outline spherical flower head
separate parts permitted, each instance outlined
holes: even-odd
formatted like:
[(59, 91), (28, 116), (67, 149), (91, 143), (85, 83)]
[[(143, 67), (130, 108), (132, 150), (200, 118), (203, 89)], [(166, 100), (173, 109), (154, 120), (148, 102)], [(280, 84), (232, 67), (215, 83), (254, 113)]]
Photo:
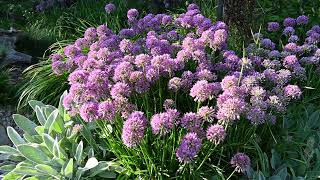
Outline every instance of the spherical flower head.
[(193, 86), (190, 91), (190, 96), (194, 98), (195, 101), (203, 102), (207, 100), (207, 99), (211, 99), (213, 95), (213, 89), (214, 91), (212, 84), (205, 80), (199, 80), (201, 81), (197, 81)]
[(242, 153), (239, 153), (235, 154), (232, 158), (230, 164), (231, 162), (232, 167), (234, 167), (237, 172), (241, 172), (244, 173), (249, 169), (251, 165), (251, 161), (249, 157), (246, 154)]
[(111, 89), (110, 93), (113, 99), (115, 99), (125, 97), (129, 97), (131, 93), (131, 90), (128, 84), (120, 82), (119, 82), (115, 84), (114, 84)]
[(299, 25), (304, 25), (308, 24), (309, 18), (308, 16), (303, 15), (298, 17), (297, 16), (296, 23)]
[(275, 47), (275, 43), (274, 43), (269, 39), (263, 39), (261, 42), (262, 47), (266, 48), (267, 49), (273, 50)]
[(163, 17), (161, 21), (162, 25), (167, 25), (171, 23), (172, 23), (172, 19), (173, 21), (172, 16), (168, 15), (166, 15), (164, 16)]
[(173, 77), (173, 78), (169, 80), (168, 85), (168, 89), (173, 91), (174, 92), (180, 91), (179, 90), (182, 86), (182, 82), (181, 78), (175, 77)]
[(119, 64), (118, 64), (114, 70), (113, 80), (116, 81), (127, 81), (129, 79), (130, 75), (133, 70), (133, 67), (131, 63), (129, 62), (124, 61)]
[(296, 20), (294, 18), (288, 17), (289, 18), (285, 18), (283, 22), (283, 25), (286, 27), (290, 27), (288, 26), (292, 27), (296, 25)]
[(280, 26), (278, 22), (268, 22), (268, 28), (267, 28), (269, 32), (277, 32), (280, 28)]
[(70, 57), (68, 58), (73, 58), (80, 54), (80, 50), (74, 45), (69, 45), (64, 48), (64, 52), (65, 56)]
[(247, 115), (246, 116), (249, 121), (253, 124), (257, 125), (262, 124), (264, 123), (266, 119), (266, 115), (265, 111), (261, 109), (258, 107), (251, 107), (247, 113)]
[(70, 85), (78, 83), (85, 84), (87, 82), (88, 76), (89, 75), (87, 71), (79, 69), (79, 70), (74, 71), (70, 74), (68, 78), (69, 84), (72, 84)]
[(110, 14), (111, 13), (115, 11), (116, 10), (116, 6), (114, 4), (110, 3), (109, 3), (105, 5), (105, 9), (106, 13)]
[(54, 61), (52, 64), (52, 69), (54, 74), (58, 75), (62, 75), (63, 73), (67, 71), (67, 67), (65, 62), (59, 61)]
[(283, 61), (283, 63), (284, 67), (293, 69), (294, 68), (300, 65), (299, 64), (297, 57), (295, 55), (291, 55), (286, 57), (285, 57)]
[(155, 134), (159, 134), (162, 136), (163, 136), (169, 133), (173, 128), (176, 123), (176, 118), (169, 115), (171, 115), (171, 114), (164, 112), (165, 113), (156, 114), (152, 116), (151, 121), (152, 132)]
[(188, 11), (194, 10), (198, 10), (199, 8), (196, 4), (192, 3), (193, 4), (189, 4), (187, 8)]
[(148, 121), (143, 112), (138, 111), (134, 111), (136, 112), (131, 113), (128, 118), (124, 123), (122, 133), (122, 138), (123, 142), (127, 147), (132, 148), (133, 148), (139, 145), (144, 137), (147, 126)]
[(191, 112), (184, 114), (184, 116), (182, 118), (180, 123), (182, 127), (190, 131), (194, 131), (200, 128), (202, 123), (202, 119), (201, 118), (198, 114)]
[(212, 107), (207, 106), (203, 106), (200, 108), (199, 109), (197, 113), (200, 117), (210, 122), (212, 122), (214, 118), (214, 108)]
[(320, 33), (320, 26), (318, 25), (314, 25), (311, 29), (311, 30), (316, 32), (319, 33)]
[(227, 31), (224, 29), (218, 29), (218, 30), (214, 32), (214, 38), (212, 42), (210, 42), (210, 46), (213, 48), (220, 50), (224, 48), (227, 41), (228, 35)]
[(51, 58), (52, 62), (59, 61), (63, 61), (63, 56), (61, 54), (55, 53), (50, 55), (50, 60)]
[(97, 32), (98, 36), (103, 37), (108, 36), (112, 34), (112, 30), (108, 28), (106, 24), (103, 24), (97, 27)]
[(114, 104), (112, 102), (108, 101), (105, 101), (99, 104), (98, 112), (100, 119), (109, 121), (110, 122), (114, 122), (114, 120), (116, 113), (116, 108)]
[(224, 127), (221, 125), (215, 124), (217, 125), (211, 125), (207, 130), (206, 136), (209, 141), (217, 145), (218, 144), (219, 144), (224, 141), (225, 137), (226, 137), (226, 133)]
[(242, 99), (234, 97), (235, 98), (230, 97), (232, 98), (228, 99), (218, 107), (218, 111), (216, 116), (219, 121), (225, 124), (231, 122), (231, 123), (235, 121), (235, 120), (239, 120), (241, 115), (246, 109), (246, 103)]
[(289, 98), (294, 99), (299, 99), (301, 97), (302, 93), (300, 89), (297, 85), (287, 85), (284, 89), (284, 95)]
[(97, 37), (97, 32), (95, 28), (91, 27), (87, 29), (84, 34), (84, 38), (88, 39), (89, 40), (95, 40)]
[(211, 70), (206, 69), (202, 69), (196, 73), (196, 77), (197, 75), (198, 80), (202, 80), (213, 81), (217, 79), (217, 76), (210, 71)]
[(137, 9), (130, 9), (129, 11), (128, 9), (127, 16), (130, 21), (137, 19), (139, 15), (139, 13)]
[(299, 37), (296, 35), (291, 35), (288, 40), (288, 42), (293, 43), (295, 43), (299, 41)]
[(166, 99), (163, 104), (163, 107), (165, 110), (172, 109), (175, 107), (175, 103), (174, 100), (170, 99)]
[(238, 82), (238, 78), (236, 76), (232, 75), (233, 76), (226, 76), (222, 79), (221, 86), (223, 90), (225, 90), (235, 86), (237, 86)]
[(151, 59), (152, 59), (150, 55), (146, 54), (140, 54), (136, 56), (135, 61), (136, 62), (134, 62), (136, 66), (141, 67), (145, 67), (151, 63)]
[(76, 134), (80, 132), (82, 130), (83, 126), (82, 124), (75, 124), (72, 129), (72, 134)]
[(91, 122), (99, 119), (99, 114), (98, 112), (99, 104), (94, 102), (90, 102), (83, 104), (80, 109), (80, 115), (83, 120), (87, 122)]
[(201, 140), (197, 135), (196, 133), (188, 133), (182, 138), (181, 143), (176, 152), (176, 155), (180, 163), (188, 163), (192, 162), (195, 158), (200, 149), (202, 144)]
[(296, 43), (289, 43), (285, 45), (284, 50), (288, 52), (296, 53), (298, 51), (298, 47)]
[(284, 35), (289, 37), (290, 36), (294, 34), (295, 33), (295, 29), (294, 28), (289, 26), (290, 27), (286, 27), (283, 32)]
[(131, 38), (135, 36), (135, 31), (132, 29), (122, 29), (121, 31), (120, 29), (119, 35), (120, 37), (125, 38)]
[(154, 81), (158, 80), (159, 76), (159, 74), (158, 70), (152, 67), (148, 68), (147, 67), (146, 74), (146, 78), (148, 82), (156, 82)]

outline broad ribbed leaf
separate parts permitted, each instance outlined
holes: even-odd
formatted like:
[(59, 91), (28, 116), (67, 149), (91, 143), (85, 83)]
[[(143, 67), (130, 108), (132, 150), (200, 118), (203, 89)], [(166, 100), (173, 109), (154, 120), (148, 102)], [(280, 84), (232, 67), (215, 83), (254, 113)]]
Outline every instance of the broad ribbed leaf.
[(38, 126), (33, 122), (31, 121), (27, 118), (19, 114), (13, 114), (13, 118), (16, 124), (25, 132), (31, 135), (35, 135), (36, 133), (35, 128)]
[(34, 167), (39, 171), (50, 175), (51, 176), (56, 177), (54, 178), (58, 179), (59, 173), (54, 169), (50, 166), (48, 165), (43, 164), (39, 164)]
[(40, 164), (45, 164), (50, 161), (50, 158), (43, 152), (42, 152), (37, 144), (21, 144), (23, 145), (18, 145), (17, 148), (22, 155), (27, 159), (33, 162)]
[(83, 148), (83, 143), (81, 140), (76, 149), (76, 151), (75, 158), (78, 165), (80, 165), (82, 160)]
[(42, 110), (39, 106), (36, 106), (35, 110), (36, 114), (36, 116), (38, 120), (41, 125), (45, 125), (46, 121), (47, 121), (45, 116)]
[(36, 106), (42, 107), (46, 105), (44, 104), (40, 101), (32, 100), (31, 100), (28, 102), (31, 107), (34, 111), (36, 110)]
[(53, 123), (57, 118), (59, 113), (59, 112), (57, 109), (55, 110), (51, 113), (47, 119), (46, 123), (45, 124), (45, 129), (49, 130), (49, 129)]
[(73, 159), (70, 159), (64, 170), (64, 172), (65, 176), (71, 179), (72, 179), (73, 173)]
[(4, 146), (0, 146), (0, 154), (4, 154), (15, 155), (19, 155), (20, 154), (19, 151), (12, 147), (5, 145)]
[(7, 133), (9, 138), (15, 146), (17, 146), (21, 144), (25, 144), (26, 143), (22, 137), (21, 139), (21, 136), (14, 130), (15, 129), (9, 126), (8, 128), (7, 126)]

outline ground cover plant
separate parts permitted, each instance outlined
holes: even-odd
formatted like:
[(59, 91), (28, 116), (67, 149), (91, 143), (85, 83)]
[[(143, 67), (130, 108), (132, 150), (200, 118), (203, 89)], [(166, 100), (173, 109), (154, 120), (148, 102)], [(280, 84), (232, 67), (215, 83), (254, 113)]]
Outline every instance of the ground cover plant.
[[(147, 14), (134, 9), (129, 9), (126, 20), (128, 25), (120, 26), (116, 29), (111, 28), (108, 23), (90, 27), (85, 30), (83, 36), (73, 41), (60, 42), (53, 45), (53, 52), (45, 65), (48, 82), (44, 87), (55, 87), (57, 82), (64, 82), (52, 97), (61, 101), (58, 110), (34, 100), (30, 103), (40, 121), (39, 129), (44, 128), (44, 134), (41, 130), (33, 139), (28, 136), (36, 132), (26, 129), (25, 141), (9, 128), (8, 133), (17, 148), (3, 147), (1, 153), (13, 161), (2, 168), (6, 171), (6, 179), (13, 175), (25, 178), (41, 178), (46, 171), (46, 177), (70, 179), (81, 176), (85, 179), (96, 178), (191, 179), (316, 179), (319, 174), (320, 161), (319, 141), (319, 91), (320, 29), (318, 25), (309, 22), (309, 17), (304, 15), (278, 21), (268, 22), (267, 27), (256, 33), (252, 32), (252, 43), (237, 52), (233, 51), (228, 26), (223, 22), (210, 19), (203, 15), (196, 4), (189, 4), (186, 11), (176, 14)], [(70, 167), (79, 145), (84, 144), (89, 150), (82, 162)], [(46, 161), (39, 161), (33, 157), (29, 157), (32, 147), (40, 147)], [(20, 116), (14, 115), (17, 125), (37, 127), (34, 123), (26, 120), (22, 121)], [(118, 7), (110, 3), (104, 6), (107, 14), (113, 14)], [(55, 141), (53, 149), (47, 144), (41, 137), (50, 137)], [(70, 137), (71, 128), (82, 134)], [(66, 89), (69, 91), (60, 98), (60, 94)], [(54, 161), (57, 165), (47, 164)], [(16, 138), (22, 141), (16, 144)], [(61, 154), (55, 151), (67, 152)]]

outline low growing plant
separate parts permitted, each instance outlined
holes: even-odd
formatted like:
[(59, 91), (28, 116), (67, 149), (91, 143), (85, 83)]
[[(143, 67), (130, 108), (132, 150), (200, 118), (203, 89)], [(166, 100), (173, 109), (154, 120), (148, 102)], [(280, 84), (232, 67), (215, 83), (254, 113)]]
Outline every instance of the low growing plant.
[[(87, 179), (116, 178), (116, 171), (121, 171), (121, 167), (115, 163), (110, 161), (98, 161), (95, 155), (93, 147), (87, 146), (85, 142), (81, 141), (81, 137), (80, 133), (87, 132), (86, 128), (88, 128), (76, 123), (69, 117), (60, 103), (59, 109), (49, 105), (45, 105), (39, 101), (30, 101), (29, 103), (35, 112), (39, 126), (24, 116), (14, 113), (13, 118), (15, 122), (24, 132), (23, 136), (19, 135), (13, 127), (7, 127), (7, 133), (14, 146), (0, 146), (1, 159), (5, 161), (1, 165), (0, 170), (4, 172), (3, 180), (22, 179)], [(87, 133), (86, 138), (91, 137)], [(106, 158), (103, 155), (100, 159)]]

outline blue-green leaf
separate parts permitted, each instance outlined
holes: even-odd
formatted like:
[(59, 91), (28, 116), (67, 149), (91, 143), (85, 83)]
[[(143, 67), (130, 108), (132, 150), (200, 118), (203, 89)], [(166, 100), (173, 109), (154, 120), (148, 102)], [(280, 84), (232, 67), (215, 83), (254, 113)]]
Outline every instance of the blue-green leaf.
[(59, 113), (59, 111), (58, 110), (54, 110), (49, 116), (47, 119), (46, 123), (45, 124), (45, 129), (49, 130), (51, 126), (57, 118)]
[(20, 144), (22, 145), (18, 145), (17, 148), (22, 155), (27, 159), (33, 162), (40, 164), (45, 164), (50, 161), (50, 159), (44, 152), (40, 150), (40, 148), (38, 144)]
[(16, 124), (25, 132), (31, 135), (35, 135), (36, 134), (35, 127), (37, 127), (37, 125), (33, 122), (31, 121), (27, 118), (19, 114), (13, 114), (13, 118)]
[(64, 172), (65, 176), (71, 179), (72, 179), (73, 173), (73, 159), (70, 159), (64, 170)]
[(36, 106), (35, 110), (37, 119), (38, 119), (38, 121), (41, 125), (45, 125), (45, 124), (47, 120), (42, 110), (39, 106)]
[(78, 165), (81, 165), (82, 160), (83, 148), (83, 143), (81, 140), (76, 149), (75, 159)]
[(44, 104), (40, 101), (32, 100), (31, 100), (28, 102), (31, 107), (34, 111), (36, 110), (36, 106), (42, 107), (46, 105)]
[(7, 126), (7, 133), (9, 138), (15, 146), (17, 146), (21, 144), (25, 144), (26, 143), (24, 139), (14, 130), (15, 129), (9, 126), (8, 128)]
[(0, 154), (4, 154), (15, 155), (19, 155), (20, 154), (19, 151), (12, 147), (5, 145), (4, 146), (0, 146)]

